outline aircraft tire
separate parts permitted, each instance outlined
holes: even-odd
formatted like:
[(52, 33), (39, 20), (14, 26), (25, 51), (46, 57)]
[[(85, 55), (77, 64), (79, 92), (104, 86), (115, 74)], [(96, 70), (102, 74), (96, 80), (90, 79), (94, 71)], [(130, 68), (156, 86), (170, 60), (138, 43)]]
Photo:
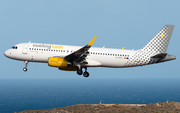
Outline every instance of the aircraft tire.
[(23, 71), (26, 72), (27, 70), (26, 66), (24, 69), (23, 67)]
[(88, 72), (84, 72), (83, 75), (85, 77), (89, 77), (89, 73)]
[(77, 74), (80, 75), (84, 74), (83, 73), (83, 71), (81, 70), (77, 70)]

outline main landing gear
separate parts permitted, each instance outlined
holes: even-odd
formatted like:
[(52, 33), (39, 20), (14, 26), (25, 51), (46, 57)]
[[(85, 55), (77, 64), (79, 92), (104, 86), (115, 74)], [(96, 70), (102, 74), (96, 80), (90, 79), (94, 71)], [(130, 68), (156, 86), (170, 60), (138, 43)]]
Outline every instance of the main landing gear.
[(25, 73), (27, 71), (27, 67), (29, 62), (27, 61), (25, 61), (25, 68), (24, 66), (23, 70)]
[(80, 68), (78, 67), (77, 73), (78, 75), (82, 75), (82, 73), (84, 77), (89, 77), (89, 73), (87, 71), (87, 67), (85, 67), (85, 72), (83, 74), (82, 68)]

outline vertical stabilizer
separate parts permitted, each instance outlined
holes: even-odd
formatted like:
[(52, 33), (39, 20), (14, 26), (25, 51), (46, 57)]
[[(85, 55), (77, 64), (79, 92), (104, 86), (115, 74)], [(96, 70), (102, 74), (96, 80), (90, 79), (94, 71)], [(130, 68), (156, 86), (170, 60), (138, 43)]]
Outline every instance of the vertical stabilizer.
[(151, 51), (157, 53), (166, 53), (167, 48), (172, 34), (174, 27), (174, 25), (168, 25), (164, 26), (156, 36), (141, 50), (146, 51)]

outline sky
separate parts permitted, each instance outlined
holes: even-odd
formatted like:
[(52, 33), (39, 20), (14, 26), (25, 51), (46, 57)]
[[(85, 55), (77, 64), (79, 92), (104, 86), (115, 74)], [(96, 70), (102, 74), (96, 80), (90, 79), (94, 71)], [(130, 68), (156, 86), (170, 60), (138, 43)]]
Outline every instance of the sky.
[[(119, 0), (92, 0), (88, 1), (78, 0), (33, 0), (29, 1), (21, 0), (16, 1), (12, 0), (0, 0), (0, 46), (1, 44), (0, 53), (1, 51), (0, 59), (1, 63), (0, 78), (29, 78), (27, 79), (36, 78), (55, 78), (66, 79), (70, 78), (77, 79), (111, 78), (180, 78), (179, 69), (180, 66), (179, 61), (180, 54), (179, 45), (180, 40), (179, 36), (180, 24), (180, 6), (179, 8), (180, 1), (174, 0), (175, 1), (163, 0), (165, 1), (150, 0), (146, 1), (142, 0), (131, 1)], [(127, 68), (87, 68), (90, 74), (89, 78), (85, 78), (76, 74), (76, 72), (61, 71), (56, 68), (50, 67), (44, 63), (29, 63), (27, 72), (23, 72), (24, 62), (22, 61), (16, 61), (5, 57), (4, 52), (15, 44), (29, 42), (54, 44), (71, 45), (84, 46), (96, 35), (98, 35), (92, 47), (119, 48), (120, 50), (123, 46), (126, 49), (140, 49), (146, 45), (165, 25), (175, 25), (175, 27), (166, 53), (176, 56), (176, 60), (163, 63), (139, 67)]]

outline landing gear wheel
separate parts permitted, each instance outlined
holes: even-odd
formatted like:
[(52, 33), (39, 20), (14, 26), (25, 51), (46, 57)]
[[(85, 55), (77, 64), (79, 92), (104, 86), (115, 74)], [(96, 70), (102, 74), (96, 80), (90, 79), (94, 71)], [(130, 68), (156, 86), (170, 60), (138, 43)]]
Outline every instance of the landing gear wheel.
[(27, 71), (27, 67), (29, 62), (27, 61), (25, 61), (25, 68), (24, 66), (23, 70), (25, 73)]
[(23, 71), (26, 72), (27, 70), (26, 66), (24, 69), (23, 67)]
[(83, 74), (84, 77), (89, 77), (89, 74), (86, 70)]
[(80, 75), (84, 74), (83, 73), (83, 71), (81, 70), (77, 70), (77, 74)]

